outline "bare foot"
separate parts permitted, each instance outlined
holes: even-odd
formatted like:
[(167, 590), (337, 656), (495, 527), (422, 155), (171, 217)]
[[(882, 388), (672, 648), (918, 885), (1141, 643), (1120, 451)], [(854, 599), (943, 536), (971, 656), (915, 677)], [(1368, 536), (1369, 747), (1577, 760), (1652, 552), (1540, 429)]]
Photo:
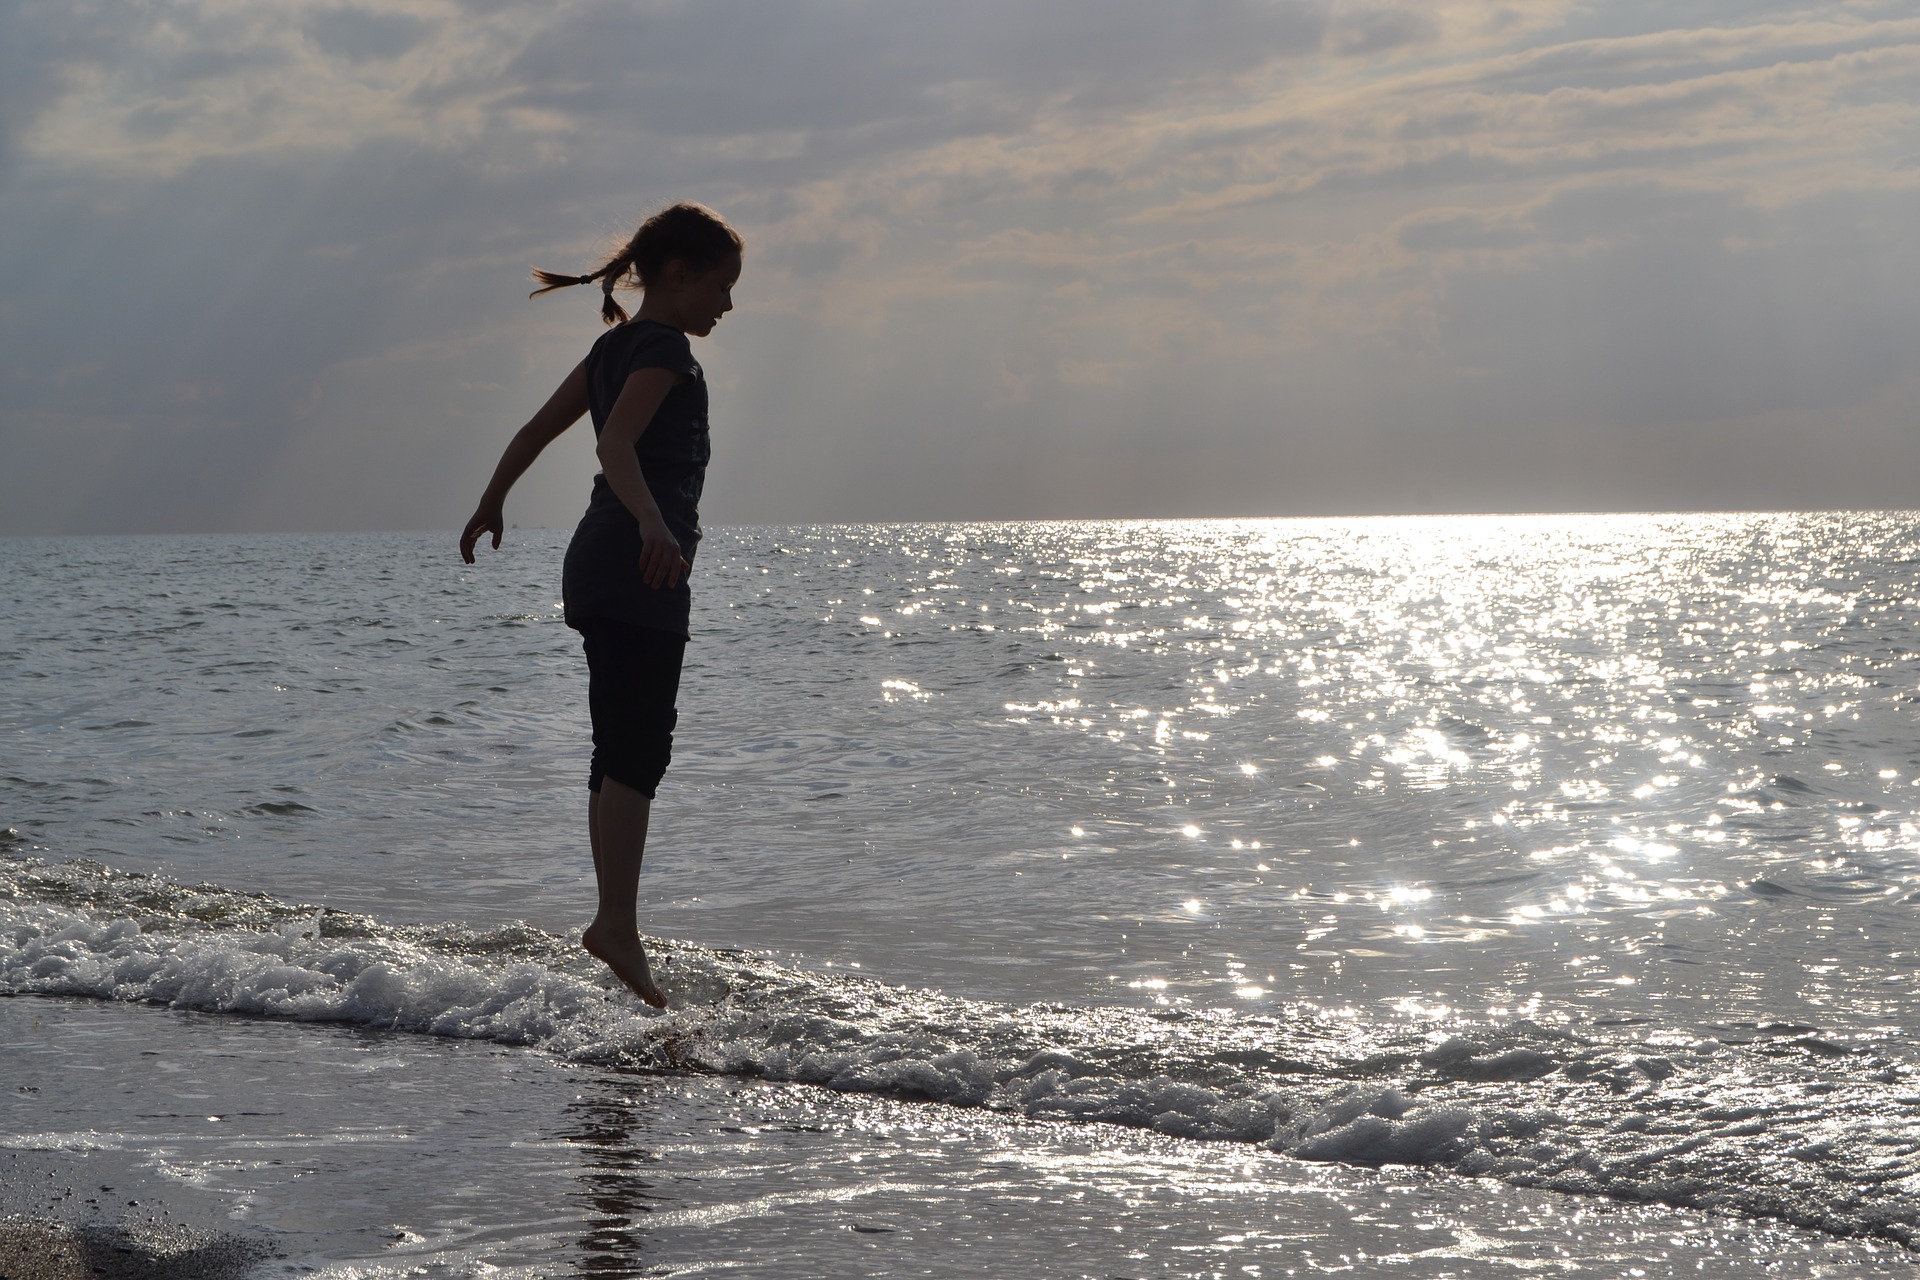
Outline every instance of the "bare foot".
[(582, 939), (584, 948), (604, 963), (647, 1004), (664, 1010), (667, 1006), (665, 995), (653, 981), (647, 956), (637, 936), (631, 934), (623, 939), (611, 935), (613, 931), (604, 929), (597, 922), (586, 927)]

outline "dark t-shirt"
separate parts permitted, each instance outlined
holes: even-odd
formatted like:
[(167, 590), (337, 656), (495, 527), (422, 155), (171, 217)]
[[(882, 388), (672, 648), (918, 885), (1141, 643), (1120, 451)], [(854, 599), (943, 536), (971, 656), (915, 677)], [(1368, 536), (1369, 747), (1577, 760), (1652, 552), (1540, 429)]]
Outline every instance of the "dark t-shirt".
[[(710, 454), (707, 387), (684, 332), (654, 321), (636, 320), (614, 327), (599, 337), (586, 359), (590, 412), (597, 438), (630, 374), (644, 368), (664, 368), (680, 376), (635, 444), (644, 477), (665, 522), (691, 563), (700, 537), (698, 507)], [(687, 637), (691, 594), (684, 578), (676, 588), (647, 587), (638, 565), (641, 543), (637, 522), (601, 474), (595, 477), (590, 503), (568, 547), (563, 570), (563, 600), (567, 625), (578, 627), (589, 621), (612, 620)]]

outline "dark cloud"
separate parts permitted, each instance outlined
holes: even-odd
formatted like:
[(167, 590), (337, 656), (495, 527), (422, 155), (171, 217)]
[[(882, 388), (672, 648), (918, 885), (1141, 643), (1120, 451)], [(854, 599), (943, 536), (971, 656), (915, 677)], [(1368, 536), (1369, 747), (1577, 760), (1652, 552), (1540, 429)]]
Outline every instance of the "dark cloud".
[[(1902, 341), (1920, 319), (1912, 182), (1891, 165), (1912, 150), (1913, 91), (1893, 62), (1823, 66), (1839, 37), (1788, 36), (1773, 6), (1688, 4), (1689, 33), (1664, 5), (1576, 6), (1558, 31), (1516, 24), (1513, 45), (1475, 43), (1419, 5), (1026, 3), (465, 3), (456, 18), (354, 5), (260, 9), (240, 25), (189, 4), (129, 12), (30, 1), (0, 11), (0, 264), (0, 454), (11, 483), (0, 531), (450, 525), (460, 519), (501, 444), (599, 331), (587, 290), (526, 301), (528, 266), (583, 270), (648, 207), (686, 196), (722, 207), (749, 238), (738, 309), (703, 349), (717, 400), (714, 520), (1748, 504), (1880, 494), (1920, 451), (1886, 426), (1920, 404)], [(519, 490), (512, 518), (530, 524), (573, 519), (592, 465), (579, 432)], [(1832, 450), (1808, 447), (1809, 424), (1830, 422)]]
[(1650, 180), (1574, 182), (1558, 189), (1529, 212), (1527, 221), (1549, 239), (1565, 242), (1637, 240), (1643, 242), (1663, 240), (1690, 252), (1717, 248), (1726, 238), (1758, 232), (1766, 217), (1729, 191)]
[(1395, 238), (1401, 247), (1413, 252), (1460, 250), (1511, 250), (1527, 245), (1538, 239), (1537, 231), (1506, 216), (1488, 216), (1475, 213), (1446, 211), (1419, 215), (1402, 223)]
[(301, 24), (309, 37), (327, 54), (353, 61), (392, 59), (405, 54), (434, 32), (435, 24), (411, 14), (385, 12), (353, 5), (320, 9), (307, 15)]
[(83, 0), (18, 0), (0, 7), (0, 182), (6, 179), (24, 134), (56, 98), (71, 67), (85, 59), (106, 56), (116, 43), (114, 27), (100, 5)]
[(636, 12), (630, 4), (612, 2), (571, 7), (537, 35), (508, 71), (522, 102), (600, 118), (619, 111), (641, 129), (694, 137), (786, 130), (831, 131), (920, 124), (901, 135), (917, 137), (1004, 126), (1048, 103), (1094, 109), (1149, 102), (1198, 81), (1218, 81), (1281, 57), (1298, 56), (1318, 47), (1327, 25), (1320, 4), (1238, 0), (1197, 8), (1123, 0), (1070, 0), (1038, 6), (1018, 0), (985, 0), (964, 6), (881, 2), (764, 4), (743, 0), (713, 0)]
[(797, 278), (815, 277), (832, 272), (839, 268), (858, 252), (857, 246), (845, 239), (818, 239), (807, 241), (789, 242), (776, 248), (763, 258), (756, 254), (756, 264), (763, 260), (770, 265), (784, 270)]
[(1640, 426), (1719, 421), (1783, 410), (1840, 410), (1872, 398), (1908, 368), (1910, 354), (1902, 337), (1920, 323), (1912, 251), (1885, 256), (1901, 240), (1897, 228), (1920, 216), (1920, 194), (1889, 197), (1869, 214), (1856, 203), (1844, 224), (1814, 204), (1764, 212), (1723, 194), (1639, 184), (1581, 187), (1547, 201), (1534, 220), (1552, 239), (1600, 245), (1454, 274), (1445, 285), (1439, 308), (1440, 337), (1449, 365), (1476, 371), (1471, 388), (1460, 390), (1477, 412), (1522, 420)]
[(1331, 32), (1330, 45), (1335, 53), (1345, 56), (1365, 56), (1432, 41), (1438, 35), (1438, 25), (1429, 13), (1406, 8), (1366, 10), (1344, 15)]
[[(41, 445), (57, 453), (63, 436), (85, 465), (61, 470), (90, 481), (56, 497), (63, 514), (39, 513), (57, 527), (136, 527), (155, 508), (192, 511), (166, 520), (230, 528), (271, 459), (321, 409), (330, 370), (460, 328), (460, 318), (523, 292), (532, 244), (495, 224), (501, 209), (541, 203), (538, 180), (524, 175), (490, 175), (406, 148), (373, 149), (334, 162), (266, 167), (238, 158), (203, 161), (178, 177), (138, 183), (138, 197), (103, 205), (89, 189), (8, 193), (0, 251), (11, 265), (10, 297), (33, 299), (0, 312), (0, 345), (9, 353), (8, 406), (0, 409), (0, 433), (53, 437)], [(387, 431), (406, 432), (418, 407), (397, 401)], [(87, 439), (106, 431), (116, 442), (110, 460), (95, 459)], [(513, 265), (457, 266), (464, 252), (487, 260), (505, 251)], [(64, 244), (72, 251), (56, 256), (34, 253), (35, 245)], [(37, 425), (17, 410), (25, 403), (44, 406)], [(20, 505), (38, 507), (49, 494), (24, 494)], [(90, 369), (83, 377), (58, 376), (74, 364)]]

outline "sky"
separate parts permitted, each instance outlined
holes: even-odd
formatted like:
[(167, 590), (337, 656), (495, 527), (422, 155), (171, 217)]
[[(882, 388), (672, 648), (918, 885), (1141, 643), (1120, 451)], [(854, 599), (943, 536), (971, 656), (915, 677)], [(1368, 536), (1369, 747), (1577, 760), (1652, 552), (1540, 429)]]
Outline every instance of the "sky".
[[(696, 349), (711, 384), (714, 450), (706, 523), (1624, 510), (1920, 507), (1920, 3), (1745, 0), (966, 0), (6, 0), (0, 7), (0, 534), (459, 528), (504, 445), (601, 332), (594, 289), (527, 298), (530, 268), (590, 271), (654, 208), (695, 198), (727, 215), (748, 243), (734, 310)], [(552, 446), (507, 502), (513, 524), (565, 528), (583, 508), (594, 463), (585, 422)]]

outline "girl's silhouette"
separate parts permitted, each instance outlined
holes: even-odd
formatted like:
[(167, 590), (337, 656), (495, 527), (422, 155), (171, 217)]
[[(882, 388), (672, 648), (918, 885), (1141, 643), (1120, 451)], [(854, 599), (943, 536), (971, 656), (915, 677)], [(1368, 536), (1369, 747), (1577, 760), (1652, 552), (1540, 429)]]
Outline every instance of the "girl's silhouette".
[[(697, 510), (709, 455), (707, 388), (687, 338), (707, 335), (731, 308), (730, 292), (742, 269), (742, 240), (716, 212), (684, 202), (648, 218), (621, 251), (591, 274), (575, 276), (535, 271), (544, 287), (530, 294), (599, 281), (608, 330), (508, 445), (460, 540), (468, 564), (483, 533), (499, 548), (505, 495), (543, 449), (584, 415), (591, 415), (602, 470), (564, 559), (563, 594), (566, 623), (581, 632), (588, 666), (593, 748), (589, 777), (589, 831), (598, 888), (598, 908), (582, 943), (648, 1004), (666, 1007), (637, 932), (636, 896), (651, 803), (669, 761), (690, 605), (688, 577), (700, 533)], [(613, 297), (615, 288), (634, 285), (644, 292), (631, 320)]]

